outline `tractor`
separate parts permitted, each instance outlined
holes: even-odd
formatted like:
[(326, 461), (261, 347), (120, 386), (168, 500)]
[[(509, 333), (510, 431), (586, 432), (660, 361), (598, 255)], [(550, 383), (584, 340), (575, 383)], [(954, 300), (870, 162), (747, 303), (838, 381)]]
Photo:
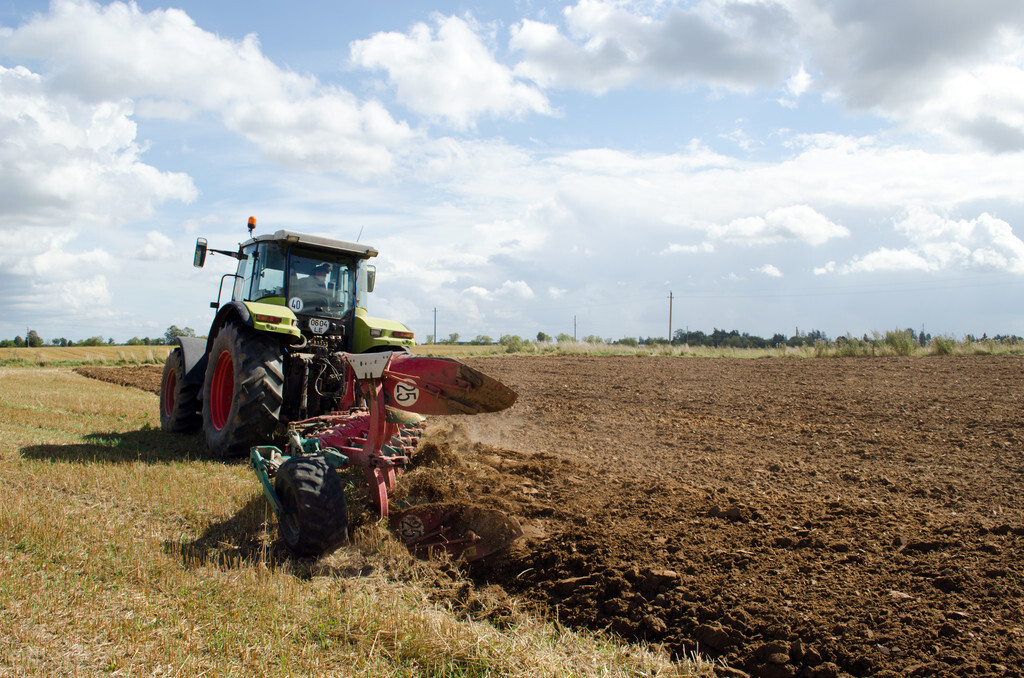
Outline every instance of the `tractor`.
[[(419, 357), (410, 352), (415, 336), (404, 324), (368, 316), (367, 300), (375, 285), (376, 270), (368, 261), (379, 253), (372, 246), (287, 230), (253, 237), (256, 220), (249, 218), (249, 238), (235, 250), (212, 249), (204, 238), (197, 238), (193, 266), (203, 267), (210, 252), (237, 259), (237, 272), (222, 275), (208, 338), (181, 337), (165, 363), (160, 393), (161, 428), (166, 431), (185, 433), (203, 430), (208, 448), (221, 457), (247, 456), (279, 523), (279, 532), (286, 545), (299, 556), (316, 556), (344, 542), (348, 525), (346, 490), (339, 471), (362, 466), (373, 512), (389, 521), (404, 541), (417, 552), (439, 548), (470, 561), (501, 548), (522, 533), (513, 518), (438, 506), (423, 510), (403, 505), (394, 513), (387, 499), (423, 431), (425, 415), (470, 414), (499, 411), (513, 405), (517, 395), (511, 389), (455, 359)], [(221, 304), (225, 281), (230, 281), (231, 299)]]

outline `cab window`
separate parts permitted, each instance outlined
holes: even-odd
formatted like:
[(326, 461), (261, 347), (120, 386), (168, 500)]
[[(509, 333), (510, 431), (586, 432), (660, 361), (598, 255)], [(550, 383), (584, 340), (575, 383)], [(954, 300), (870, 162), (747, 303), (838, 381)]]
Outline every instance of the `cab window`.
[(299, 313), (340, 318), (351, 310), (354, 293), (354, 268), (352, 260), (323, 252), (297, 250), (292, 252), (289, 258), (289, 279), (287, 304), (294, 312)]
[(285, 259), (276, 242), (263, 242), (258, 245), (250, 298), (255, 301), (268, 297), (280, 297), (284, 295), (284, 275)]

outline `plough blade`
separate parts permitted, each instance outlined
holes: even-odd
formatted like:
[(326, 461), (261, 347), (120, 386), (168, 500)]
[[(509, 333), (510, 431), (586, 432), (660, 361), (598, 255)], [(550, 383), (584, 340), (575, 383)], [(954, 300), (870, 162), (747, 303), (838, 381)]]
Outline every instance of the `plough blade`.
[(389, 406), (424, 415), (478, 414), (501, 411), (513, 405), (517, 397), (516, 392), (498, 381), (456, 360), (444, 358), (435, 358), (403, 354), (394, 354), (384, 376), (385, 391)]
[(436, 550), (444, 550), (453, 560), (474, 561), (504, 548), (523, 535), (521, 526), (515, 518), (499, 510), (467, 505), (462, 506), (436, 505), (415, 506), (393, 514), (390, 518), (391, 527), (409, 549), (418, 555), (425, 556)]

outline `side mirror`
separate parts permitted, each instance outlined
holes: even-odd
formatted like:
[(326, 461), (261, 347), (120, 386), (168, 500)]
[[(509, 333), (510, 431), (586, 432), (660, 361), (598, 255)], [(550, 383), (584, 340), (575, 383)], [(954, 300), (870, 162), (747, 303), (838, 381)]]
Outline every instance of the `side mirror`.
[(207, 254), (207, 239), (199, 237), (201, 238), (197, 238), (193, 266), (200, 268), (204, 266)]
[(375, 284), (375, 275), (376, 273), (375, 266), (367, 266), (367, 292), (373, 292)]

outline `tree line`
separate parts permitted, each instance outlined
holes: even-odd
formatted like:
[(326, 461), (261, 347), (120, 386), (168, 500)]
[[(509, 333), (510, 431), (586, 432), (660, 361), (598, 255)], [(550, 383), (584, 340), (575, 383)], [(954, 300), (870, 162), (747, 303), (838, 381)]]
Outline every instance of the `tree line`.
[[(679, 329), (673, 332), (671, 340), (665, 337), (626, 337), (618, 339), (604, 338), (593, 334), (577, 339), (565, 333), (561, 333), (553, 337), (542, 331), (537, 333), (536, 342), (540, 344), (556, 342), (560, 343), (577, 342), (595, 344), (620, 345), (633, 347), (661, 345), (683, 345), (719, 348), (749, 348), (764, 349), (782, 346), (795, 347), (813, 347), (819, 342), (832, 342), (838, 345), (848, 342), (871, 342), (875, 338), (865, 334), (860, 338), (847, 335), (832, 339), (824, 332), (816, 329), (804, 332), (797, 328), (792, 336), (777, 332), (768, 338), (744, 332), (714, 328), (710, 334), (700, 330)], [(521, 344), (527, 341), (516, 335), (503, 335), (496, 341), (488, 335), (477, 335), (474, 339), (460, 341), (459, 333), (451, 333), (448, 337), (435, 342), (433, 336), (428, 335), (426, 343), (482, 345), (499, 345)], [(925, 346), (933, 339), (932, 334), (908, 328), (894, 330), (910, 342)], [(996, 335), (990, 339), (1002, 342), (1015, 342), (1021, 339), (1015, 335)], [(990, 340), (986, 333), (979, 337), (969, 334), (963, 338), (968, 342)]]
[[(539, 344), (575, 342), (629, 346), (682, 345), (722, 348), (774, 348), (780, 346), (798, 347), (805, 346), (813, 347), (819, 342), (833, 342), (840, 346), (846, 342), (869, 342), (874, 339), (866, 334), (861, 338), (846, 335), (832, 339), (820, 330), (800, 331), (798, 327), (793, 335), (775, 333), (769, 338), (738, 331), (714, 328), (710, 334), (700, 330), (677, 329), (670, 339), (663, 337), (626, 337), (614, 340), (591, 334), (578, 339), (565, 333), (552, 336), (542, 331), (537, 333), (535, 341)], [(171, 325), (161, 337), (133, 337), (122, 344), (117, 344), (114, 339), (96, 336), (76, 341), (62, 337), (54, 338), (47, 342), (34, 330), (29, 329), (25, 337), (17, 336), (13, 339), (0, 339), (0, 348), (57, 346), (61, 347), (115, 345), (171, 345), (180, 336), (197, 337), (194, 328)], [(504, 334), (496, 340), (486, 335), (477, 335), (473, 340), (460, 340), (460, 333), (451, 333), (448, 337), (435, 342), (435, 338), (428, 334), (426, 344), (502, 345), (513, 350), (530, 342), (517, 335)], [(931, 334), (910, 329), (897, 330), (907, 341), (926, 346), (933, 338)], [(1000, 342), (1017, 342), (1022, 340), (1015, 335), (977, 336), (968, 334), (963, 341), (971, 342), (991, 339)]]
[(71, 340), (64, 337), (56, 337), (46, 341), (34, 330), (28, 329), (25, 337), (17, 336), (12, 339), (0, 339), (0, 348), (19, 348), (23, 347), (36, 348), (47, 346), (66, 347), (84, 347), (108, 345), (126, 345), (130, 346), (153, 345), (163, 345), (174, 344), (177, 336), (197, 336), (195, 330), (189, 327), (182, 328), (172, 325), (167, 329), (163, 335), (155, 338), (145, 337), (133, 337), (122, 344), (118, 344), (115, 339), (95, 336), (79, 340)]

